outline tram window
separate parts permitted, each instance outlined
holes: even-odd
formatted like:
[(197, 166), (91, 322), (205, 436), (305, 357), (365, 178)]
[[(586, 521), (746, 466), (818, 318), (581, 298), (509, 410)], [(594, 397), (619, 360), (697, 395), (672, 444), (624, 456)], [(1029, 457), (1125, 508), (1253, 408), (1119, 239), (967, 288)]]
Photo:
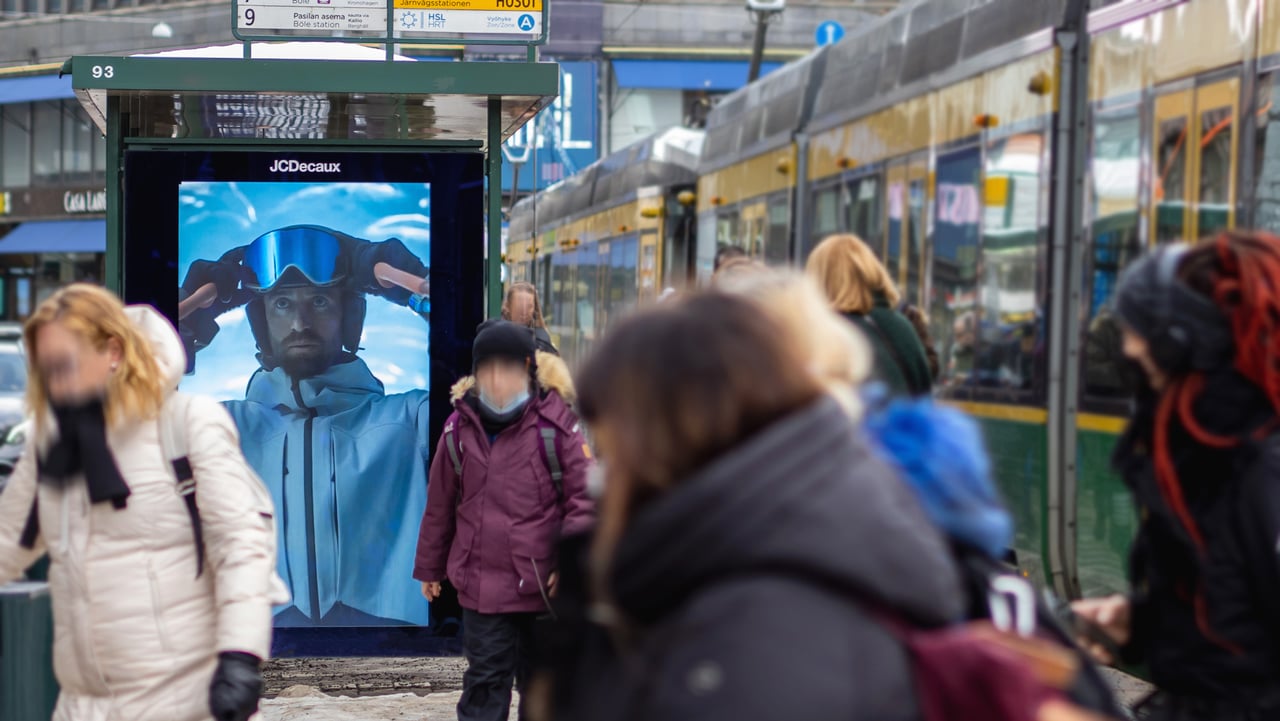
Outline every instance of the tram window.
[(1161, 121), (1158, 128), (1159, 144), (1155, 166), (1156, 170), (1153, 192), (1156, 209), (1156, 220), (1155, 237), (1158, 243), (1182, 240), (1185, 234), (1185, 204), (1187, 200), (1184, 194), (1187, 165), (1188, 122), (1184, 116)]
[(936, 168), (937, 187), (935, 221), (932, 234), (933, 259), (932, 290), (928, 312), (934, 342), (943, 366), (939, 384), (945, 389), (991, 384), (981, 370), (986, 364), (979, 361), (981, 339), (990, 334), (994, 320), (984, 317), (984, 310), (978, 303), (979, 256), (981, 211), (979, 182), (982, 174), (981, 148), (971, 147), (938, 157)]
[(1033, 132), (996, 140), (989, 146), (986, 158), (981, 271), (980, 317), (990, 323), (976, 359), (974, 372), (987, 383), (998, 387), (1029, 390), (1034, 388), (1039, 374), (1043, 312), (1038, 280), (1041, 255), (1040, 201), (1041, 195), (1044, 134)]
[(886, 232), (887, 240), (885, 248), (884, 264), (895, 284), (899, 282), (900, 274), (904, 260), (903, 236), (906, 220), (905, 183), (901, 181), (893, 181), (888, 184), (887, 191), (887, 205)]
[(1084, 339), (1083, 380), (1085, 394), (1092, 397), (1123, 397), (1131, 390), (1125, 372), (1127, 365), (1121, 352), (1120, 331), (1109, 307), (1122, 269), (1142, 252), (1138, 226), (1139, 185), (1141, 152), (1140, 129), (1141, 125), (1137, 106), (1095, 117), (1092, 157), (1090, 169), (1091, 245), (1086, 255), (1088, 299), (1080, 308)]
[(1257, 118), (1256, 167), (1254, 214), (1253, 226), (1280, 234), (1280, 71), (1263, 78), (1258, 87), (1258, 97), (1255, 105)]
[(1198, 234), (1203, 236), (1228, 227), (1231, 207), (1231, 185), (1234, 168), (1233, 147), (1234, 126), (1233, 109), (1229, 107), (1210, 109), (1201, 114), (1200, 169), (1198, 207), (1197, 211), (1199, 215)]
[(912, 304), (924, 303), (921, 297), (921, 277), (922, 265), (925, 261), (924, 240), (927, 218), (926, 193), (924, 180), (920, 179), (911, 181), (908, 187), (908, 202), (909, 218), (905, 257), (907, 263), (906, 284), (903, 295)]
[(814, 232), (817, 241), (824, 237), (839, 231), (838, 202), (840, 192), (838, 188), (828, 188), (815, 193), (815, 205)]
[(845, 207), (847, 216), (846, 227), (874, 248), (881, 248), (880, 218), (883, 201), (881, 194), (881, 185), (879, 176), (868, 176), (850, 182), (847, 188), (847, 194), (845, 198)]
[(768, 225), (764, 253), (764, 260), (770, 264), (784, 264), (788, 261), (790, 254), (789, 232), (790, 226), (790, 216), (789, 195), (776, 196), (769, 201), (768, 210)]
[(738, 234), (739, 218), (737, 212), (717, 216), (715, 229), (716, 247), (726, 245), (743, 246), (743, 240)]

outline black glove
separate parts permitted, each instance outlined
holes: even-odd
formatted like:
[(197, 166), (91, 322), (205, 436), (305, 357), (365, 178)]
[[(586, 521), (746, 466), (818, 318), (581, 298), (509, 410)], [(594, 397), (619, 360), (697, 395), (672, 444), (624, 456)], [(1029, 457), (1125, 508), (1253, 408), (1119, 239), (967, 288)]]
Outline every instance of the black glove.
[(241, 264), (246, 248), (240, 247), (229, 251), (216, 261), (198, 260), (192, 263), (180, 288), (179, 300), (188, 298), (205, 285), (212, 283), (217, 287), (218, 297), (208, 308), (199, 309), (180, 322), (180, 330), (188, 346), (189, 359), (193, 352), (207, 346), (219, 330), (216, 320), (222, 314), (246, 304), (254, 297), (253, 291), (244, 288), (243, 284), (254, 280), (252, 272)]
[(224, 652), (219, 654), (219, 661), (210, 687), (209, 706), (215, 721), (246, 721), (258, 711), (260, 698), (263, 691), (263, 682), (260, 670), (260, 659), (252, 655), (238, 652)]
[(356, 291), (379, 296), (399, 305), (406, 305), (413, 293), (398, 286), (384, 287), (380, 284), (375, 276), (374, 268), (377, 263), (386, 263), (396, 269), (424, 278), (429, 274), (425, 264), (404, 245), (399, 239), (393, 238), (380, 242), (371, 242), (350, 238), (347, 244), (350, 252), (352, 277), (351, 288)]

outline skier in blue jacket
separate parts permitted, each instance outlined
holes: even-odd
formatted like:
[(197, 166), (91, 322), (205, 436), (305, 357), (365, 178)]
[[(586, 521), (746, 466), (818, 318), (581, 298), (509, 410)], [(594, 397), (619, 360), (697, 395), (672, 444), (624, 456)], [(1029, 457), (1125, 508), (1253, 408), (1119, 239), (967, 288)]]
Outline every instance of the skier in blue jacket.
[(429, 450), (429, 403), (426, 389), (389, 396), (357, 352), (365, 319), (367, 293), (425, 312), (427, 299), (396, 286), (384, 287), (374, 270), (381, 263), (423, 278), (428, 269), (397, 239), (373, 243), (319, 226), (293, 226), (269, 232), (215, 261), (195, 261), (181, 287), (180, 300), (191, 298), (212, 283), (219, 291), (212, 305), (188, 313), (179, 325), (190, 359), (218, 333), (217, 316), (244, 305), (258, 349), (259, 370), (251, 377), (245, 399), (225, 402), (240, 431), (244, 453), (270, 488), (279, 514), (279, 572), (291, 589), (294, 604), (277, 612), (276, 623), (282, 626), (353, 626), (428, 623), (427, 610), (409, 570), (413, 567), (418, 524), (425, 509)]

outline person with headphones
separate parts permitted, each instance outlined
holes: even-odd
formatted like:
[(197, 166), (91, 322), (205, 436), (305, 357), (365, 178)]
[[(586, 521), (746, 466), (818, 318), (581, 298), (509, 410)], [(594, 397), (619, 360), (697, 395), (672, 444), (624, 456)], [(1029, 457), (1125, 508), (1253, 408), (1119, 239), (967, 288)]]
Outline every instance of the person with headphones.
[[(1147, 718), (1162, 721), (1226, 721), (1280, 717), (1280, 483), (1280, 302), (1280, 238), (1268, 234), (1232, 231), (1194, 245), (1165, 245), (1133, 264), (1121, 279), (1114, 305), (1127, 359), (1139, 367), (1147, 385), (1139, 391), (1133, 417), (1115, 450), (1114, 464), (1133, 494), (1141, 523), (1130, 554), (1131, 593), (1074, 603), (1095, 655), (1103, 662), (1145, 663), (1159, 690), (1142, 705)], [(1104, 649), (1108, 635), (1117, 648)]]
[(396, 238), (374, 243), (320, 226), (292, 226), (273, 230), (215, 260), (193, 262), (179, 292), (182, 300), (210, 284), (219, 290), (212, 304), (187, 315), (178, 323), (192, 369), (196, 352), (210, 345), (218, 331), (217, 317), (242, 306), (257, 344), (259, 368), (249, 380), (245, 399), (225, 402), (240, 432), (244, 453), (270, 489), (280, 514), (279, 571), (292, 592), (293, 604), (276, 612), (277, 626), (358, 626), (400, 624), (427, 625), (428, 611), (410, 574), (414, 562), (418, 524), (425, 507), (430, 446), (428, 390), (423, 389), (390, 396), (358, 354), (370, 294), (417, 309), (426, 307), (407, 290), (380, 282), (374, 268), (381, 263), (416, 276), (427, 276), (427, 267)]

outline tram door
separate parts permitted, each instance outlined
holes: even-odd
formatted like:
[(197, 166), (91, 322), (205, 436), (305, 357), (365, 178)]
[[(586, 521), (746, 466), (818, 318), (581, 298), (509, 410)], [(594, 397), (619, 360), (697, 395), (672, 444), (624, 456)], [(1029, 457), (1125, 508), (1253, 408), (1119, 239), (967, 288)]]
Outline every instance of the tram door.
[(1159, 94), (1154, 101), (1152, 165), (1150, 187), (1150, 239), (1157, 243), (1196, 239), (1221, 229), (1235, 227), (1236, 169), (1240, 83), (1237, 77)]
[(760, 200), (743, 206), (741, 212), (740, 230), (742, 234), (738, 242), (752, 258), (762, 258), (764, 254), (766, 229), (768, 221), (767, 214), (767, 207), (764, 201)]

